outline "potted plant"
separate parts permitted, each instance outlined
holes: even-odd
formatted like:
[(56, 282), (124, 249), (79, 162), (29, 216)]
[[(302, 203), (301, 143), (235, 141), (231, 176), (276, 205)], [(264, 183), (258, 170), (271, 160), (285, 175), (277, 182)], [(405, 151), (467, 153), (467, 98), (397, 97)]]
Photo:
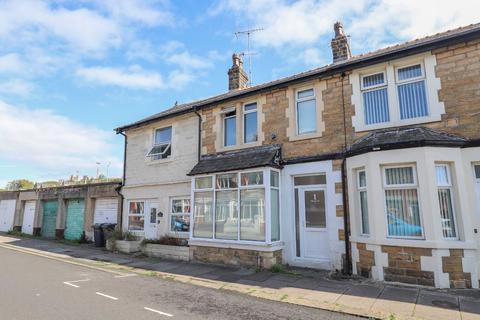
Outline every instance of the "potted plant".
[(113, 231), (108, 237), (106, 246), (107, 250), (114, 251), (118, 251), (124, 253), (132, 253), (140, 251), (140, 246), (141, 240), (136, 236), (130, 232)]
[(168, 236), (164, 236), (159, 239), (144, 239), (141, 244), (141, 249), (144, 254), (148, 256), (172, 260), (181, 261), (190, 261), (190, 251), (188, 245), (188, 241), (185, 239)]

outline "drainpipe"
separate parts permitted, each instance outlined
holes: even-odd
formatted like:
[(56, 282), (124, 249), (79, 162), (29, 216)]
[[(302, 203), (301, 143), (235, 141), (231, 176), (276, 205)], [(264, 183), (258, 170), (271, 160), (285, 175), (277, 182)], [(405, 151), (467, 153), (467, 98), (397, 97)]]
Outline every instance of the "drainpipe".
[(342, 104), (343, 118), (344, 140), (344, 146), (342, 156), (342, 166), (341, 170), (342, 186), (342, 202), (344, 210), (344, 222), (345, 244), (345, 264), (343, 272), (347, 275), (352, 275), (352, 259), (351, 255), (350, 232), (349, 216), (348, 197), (348, 193), (346, 188), (347, 184), (346, 169), (346, 155), (348, 143), (347, 140), (347, 131), (346, 114), (346, 110), (344, 92), (344, 81), (345, 75), (344, 71), (341, 75), (341, 82)]
[(127, 136), (122, 132), (118, 132), (118, 134), (121, 134), (124, 138), (124, 146), (123, 167), (123, 171), (122, 182), (120, 186), (117, 190), (117, 191), (121, 198), (120, 215), (119, 228), (119, 230), (117, 225), (117, 230), (118, 230), (122, 231), (123, 225), (123, 214), (124, 200), (124, 196), (122, 193), (122, 189), (125, 185), (126, 178), (127, 152), (127, 143), (128, 145)]
[(198, 112), (196, 107), (194, 110), (194, 112), (198, 118), (198, 162), (200, 161), (201, 155), (201, 129), (202, 119), (200, 114)]

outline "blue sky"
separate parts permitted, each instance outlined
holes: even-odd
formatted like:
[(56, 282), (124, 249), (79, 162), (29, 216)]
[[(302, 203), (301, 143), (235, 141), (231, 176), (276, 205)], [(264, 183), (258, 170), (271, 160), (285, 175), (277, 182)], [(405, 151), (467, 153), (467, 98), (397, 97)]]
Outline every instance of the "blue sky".
[(233, 32), (256, 27), (265, 29), (253, 36), (253, 83), (257, 84), (331, 63), (330, 41), (334, 22), (341, 19), (351, 40), (352, 52), (356, 54), (452, 28), (478, 22), (479, 1), (460, 0), (453, 2), (407, 0), (401, 1), (340, 0), (324, 1), (307, 0), (297, 1), (267, 0), (233, 1), (104, 0), (78, 1), (0, 0), (0, 188), (9, 180), (23, 178), (37, 181), (65, 178), (72, 174), (95, 175), (97, 161), (103, 174), (109, 166), (109, 176), (121, 176), (123, 139), (112, 132), (114, 128), (168, 108), (174, 104), (223, 93), (227, 87), (227, 71), (230, 66), (232, 53), (245, 51), (245, 38), (236, 39)]

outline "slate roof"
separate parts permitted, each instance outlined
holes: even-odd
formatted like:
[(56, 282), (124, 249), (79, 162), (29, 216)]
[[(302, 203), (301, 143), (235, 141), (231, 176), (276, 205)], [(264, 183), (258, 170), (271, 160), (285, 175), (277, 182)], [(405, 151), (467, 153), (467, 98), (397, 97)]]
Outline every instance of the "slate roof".
[(354, 142), (347, 153), (350, 156), (373, 151), (387, 150), (412, 147), (435, 146), (444, 146), (459, 147), (463, 146), (469, 141), (465, 138), (444, 132), (424, 127), (410, 127), (406, 128), (401, 128), (382, 130), (372, 132)]
[(366, 53), (354, 56), (347, 60), (341, 61), (273, 81), (239, 90), (235, 90), (222, 94), (183, 104), (176, 105), (169, 109), (124, 126), (119, 127), (114, 130), (118, 133), (127, 129), (137, 127), (165, 118), (183, 114), (218, 103), (226, 102), (241, 97), (256, 94), (260, 92), (275, 89), (273, 88), (285, 87), (290, 84), (320, 77), (326, 77), (346, 71), (405, 56), (423, 52), (447, 45), (480, 38), (480, 23), (477, 23), (418, 39)]
[(223, 172), (237, 170), (242, 170), (251, 168), (268, 166), (280, 168), (281, 156), (281, 147), (278, 145), (269, 145), (265, 146), (255, 147), (239, 150), (220, 153), (212, 155), (203, 156), (190, 172), (188, 175), (195, 175), (219, 172)]

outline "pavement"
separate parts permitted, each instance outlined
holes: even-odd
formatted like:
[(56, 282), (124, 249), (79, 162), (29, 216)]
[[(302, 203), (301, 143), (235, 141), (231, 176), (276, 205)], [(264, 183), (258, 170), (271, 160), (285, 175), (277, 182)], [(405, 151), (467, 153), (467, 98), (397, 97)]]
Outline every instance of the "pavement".
[[(341, 319), (349, 315), (391, 320), (404, 319), (467, 320), (480, 318), (480, 290), (470, 289), (457, 290), (445, 289), (432, 289), (423, 287), (387, 284), (362, 278), (343, 277), (323, 271), (295, 268), (285, 270), (279, 273), (195, 263), (178, 262), (114, 253), (88, 245), (74, 245), (55, 241), (7, 236), (0, 236), (0, 247), (47, 258), (100, 271), (107, 271), (115, 273), (122, 278), (129, 279), (132, 274), (169, 282), (169, 290), (173, 283), (194, 286), (189, 291), (194, 292), (205, 289), (216, 292), (223, 298), (231, 294), (251, 299), (257, 303), (267, 303), (266, 310), (270, 312), (280, 310), (279, 306), (294, 306), (293, 310), (307, 310), (305, 314), (301, 316), (281, 312), (278, 316), (271, 315), (273, 319), (310, 319), (308, 310), (335, 312), (333, 319)], [(232, 319), (257, 319), (250, 316), (234, 317), (241, 311), (248, 310), (241, 307), (231, 315)], [(174, 302), (180, 300), (183, 292), (179, 291), (168, 295)], [(188, 297), (189, 304), (194, 309), (200, 301), (194, 297)], [(328, 319), (329, 314), (313, 315), (313, 319)], [(212, 310), (217, 310), (216, 301), (209, 304)], [(232, 306), (227, 300), (224, 307), (230, 311)], [(268, 313), (261, 315), (258, 319), (269, 319)], [(221, 314), (220, 319), (230, 319), (227, 315)], [(197, 309), (207, 308), (199, 305)], [(159, 309), (167, 307), (163, 305)]]

